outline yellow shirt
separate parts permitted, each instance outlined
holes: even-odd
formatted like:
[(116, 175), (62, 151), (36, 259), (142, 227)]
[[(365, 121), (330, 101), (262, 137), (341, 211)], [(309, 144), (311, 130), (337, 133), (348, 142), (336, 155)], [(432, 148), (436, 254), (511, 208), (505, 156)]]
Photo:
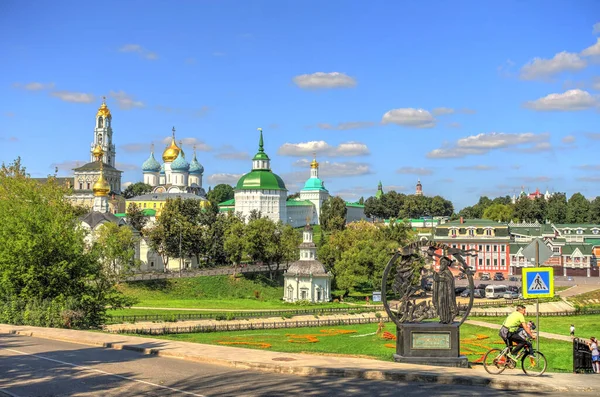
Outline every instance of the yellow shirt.
[(508, 316), (504, 322), (503, 325), (508, 328), (510, 332), (515, 332), (520, 327), (522, 323), (525, 323), (525, 319), (523, 314), (517, 311), (515, 311)]

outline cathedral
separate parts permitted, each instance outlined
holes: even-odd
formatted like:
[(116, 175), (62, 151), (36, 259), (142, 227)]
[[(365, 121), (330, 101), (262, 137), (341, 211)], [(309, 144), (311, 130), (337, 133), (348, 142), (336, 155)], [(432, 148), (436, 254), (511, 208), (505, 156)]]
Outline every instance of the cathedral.
[[(104, 100), (96, 114), (93, 140), (90, 146), (90, 162), (73, 169), (74, 173), (73, 184), (73, 194), (67, 197), (73, 204), (91, 208), (94, 206), (94, 198), (93, 185), (102, 177), (109, 186), (109, 190), (107, 194), (109, 211), (115, 213), (124, 210), (124, 200), (120, 197), (121, 191), (121, 179), (122, 171), (115, 168), (116, 154), (115, 145), (113, 144), (112, 115)], [(100, 157), (98, 161), (98, 154)]]

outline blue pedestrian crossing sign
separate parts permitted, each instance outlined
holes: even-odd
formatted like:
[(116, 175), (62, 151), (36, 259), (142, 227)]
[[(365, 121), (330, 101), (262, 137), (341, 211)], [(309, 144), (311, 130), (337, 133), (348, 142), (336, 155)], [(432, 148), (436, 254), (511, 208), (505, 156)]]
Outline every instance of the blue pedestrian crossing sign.
[(522, 289), (524, 298), (541, 298), (554, 297), (554, 284), (553, 267), (536, 267), (532, 268), (522, 268)]

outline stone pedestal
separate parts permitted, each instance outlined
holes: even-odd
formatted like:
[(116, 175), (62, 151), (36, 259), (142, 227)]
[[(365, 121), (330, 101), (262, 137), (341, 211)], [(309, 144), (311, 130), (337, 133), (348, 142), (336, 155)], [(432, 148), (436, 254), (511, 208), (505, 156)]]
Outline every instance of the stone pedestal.
[(397, 328), (397, 347), (394, 356), (395, 361), (405, 363), (457, 367), (469, 367), (467, 356), (460, 356), (460, 336), (459, 323), (448, 324), (432, 323), (407, 323)]

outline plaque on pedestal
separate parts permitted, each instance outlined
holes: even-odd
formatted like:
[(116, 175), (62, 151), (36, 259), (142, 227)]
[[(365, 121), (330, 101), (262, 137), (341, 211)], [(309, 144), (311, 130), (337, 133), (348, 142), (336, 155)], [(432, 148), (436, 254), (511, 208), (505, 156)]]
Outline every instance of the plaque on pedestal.
[[(466, 319), (472, 306), (474, 285), (471, 271), (464, 261), (463, 256), (473, 255), (474, 250), (462, 250), (427, 241), (421, 241), (409, 245), (397, 251), (384, 270), (382, 286), (382, 301), (388, 315), (397, 327), (397, 342), (394, 360), (398, 362), (420, 364), (459, 367), (469, 367), (468, 358), (460, 354), (460, 326)], [(420, 285), (427, 284), (416, 281), (415, 274), (427, 275), (421, 256), (424, 250), (429, 258), (440, 258), (438, 271), (431, 269), (433, 281), (432, 296), (431, 301), (416, 299), (420, 294)], [(469, 304), (465, 306), (457, 305), (455, 295), (454, 276), (449, 269), (458, 262), (460, 266), (459, 270), (467, 275), (471, 293)], [(397, 311), (392, 311), (387, 301), (388, 278), (390, 274), (395, 274), (392, 289), (395, 294), (399, 296)], [(437, 255), (436, 250), (442, 250), (442, 255)], [(394, 268), (394, 262), (399, 259), (398, 265)], [(439, 322), (431, 321), (438, 318)]]

